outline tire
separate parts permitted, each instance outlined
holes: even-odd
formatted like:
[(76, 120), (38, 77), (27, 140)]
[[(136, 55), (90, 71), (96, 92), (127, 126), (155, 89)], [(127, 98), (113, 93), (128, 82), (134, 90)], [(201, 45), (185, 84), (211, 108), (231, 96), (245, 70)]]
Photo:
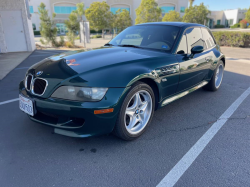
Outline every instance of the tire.
[(214, 69), (214, 73), (211, 79), (207, 85), (203, 87), (205, 90), (212, 91), (217, 91), (219, 88), (222, 82), (223, 78), (224, 69), (224, 65), (223, 61), (220, 60), (215, 70)]
[(146, 129), (149, 125), (152, 119), (154, 113), (155, 103), (155, 98), (154, 93), (152, 89), (149, 85), (142, 82), (136, 82), (130, 89), (128, 93), (123, 102), (113, 133), (120, 138), (124, 140), (130, 141), (135, 139), (137, 138), (144, 133)]

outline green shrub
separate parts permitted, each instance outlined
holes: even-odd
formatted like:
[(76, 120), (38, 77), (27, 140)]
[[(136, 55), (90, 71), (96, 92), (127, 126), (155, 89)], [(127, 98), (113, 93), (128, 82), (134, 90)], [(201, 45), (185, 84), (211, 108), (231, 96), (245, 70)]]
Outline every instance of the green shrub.
[(250, 33), (246, 32), (237, 32), (222, 31), (218, 32), (213, 32), (213, 34), (217, 43), (221, 46), (239, 47), (250, 47)]
[(64, 46), (65, 43), (64, 36), (60, 36), (59, 46), (60, 44), (60, 46)]
[(65, 47), (72, 48), (75, 46), (69, 41), (68, 41), (66, 42), (65, 43)]
[(98, 33), (102, 33), (102, 30), (97, 30), (99, 31), (94, 30), (90, 30), (90, 33), (93, 34)]
[(240, 23), (237, 23), (232, 26), (229, 27), (231, 28), (240, 28)]
[(250, 28), (250, 25), (247, 27)]
[(41, 35), (40, 32), (41, 31), (34, 31), (34, 35)]
[(215, 25), (214, 28), (225, 28), (225, 26), (223, 25)]
[(90, 38), (94, 39), (97, 38), (102, 38), (102, 36), (100, 35), (95, 35)]

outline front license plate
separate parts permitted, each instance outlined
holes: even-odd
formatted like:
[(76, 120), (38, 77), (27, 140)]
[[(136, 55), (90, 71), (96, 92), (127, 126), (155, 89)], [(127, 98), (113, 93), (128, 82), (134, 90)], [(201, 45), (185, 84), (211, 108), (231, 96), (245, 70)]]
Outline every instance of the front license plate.
[(20, 110), (21, 110), (28, 114), (32, 116), (34, 116), (33, 105), (33, 104), (32, 100), (28, 99), (29, 98), (24, 97), (21, 95), (19, 95), (19, 104)]

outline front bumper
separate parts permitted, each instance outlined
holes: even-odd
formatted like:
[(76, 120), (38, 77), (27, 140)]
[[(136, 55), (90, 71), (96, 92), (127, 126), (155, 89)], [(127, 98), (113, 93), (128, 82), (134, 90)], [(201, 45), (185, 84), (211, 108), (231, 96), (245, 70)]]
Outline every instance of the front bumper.
[[(101, 101), (97, 102), (79, 102), (50, 98), (43, 98), (32, 95), (29, 91), (27, 93), (22, 80), (19, 85), (19, 93), (28, 98), (32, 99), (34, 102), (35, 116), (29, 116), (30, 119), (36, 122), (54, 127), (54, 131), (55, 133), (72, 137), (87, 137), (97, 135), (106, 134), (112, 132), (118, 116), (122, 102), (129, 88), (109, 88), (105, 96)], [(94, 114), (94, 110), (106, 109), (108, 108), (114, 108), (114, 112), (110, 113), (102, 114)]]

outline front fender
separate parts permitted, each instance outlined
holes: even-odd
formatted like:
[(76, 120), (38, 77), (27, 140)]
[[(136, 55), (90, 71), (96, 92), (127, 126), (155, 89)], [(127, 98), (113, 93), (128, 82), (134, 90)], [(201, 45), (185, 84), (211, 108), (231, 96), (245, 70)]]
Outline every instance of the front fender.
[(155, 73), (149, 68), (140, 64), (134, 63), (133, 65), (132, 63), (124, 65), (107, 67), (86, 72), (63, 83), (69, 85), (75, 85), (78, 81), (82, 86), (91, 87), (126, 87), (130, 86), (135, 82), (143, 78), (149, 78), (153, 79), (157, 78)]

